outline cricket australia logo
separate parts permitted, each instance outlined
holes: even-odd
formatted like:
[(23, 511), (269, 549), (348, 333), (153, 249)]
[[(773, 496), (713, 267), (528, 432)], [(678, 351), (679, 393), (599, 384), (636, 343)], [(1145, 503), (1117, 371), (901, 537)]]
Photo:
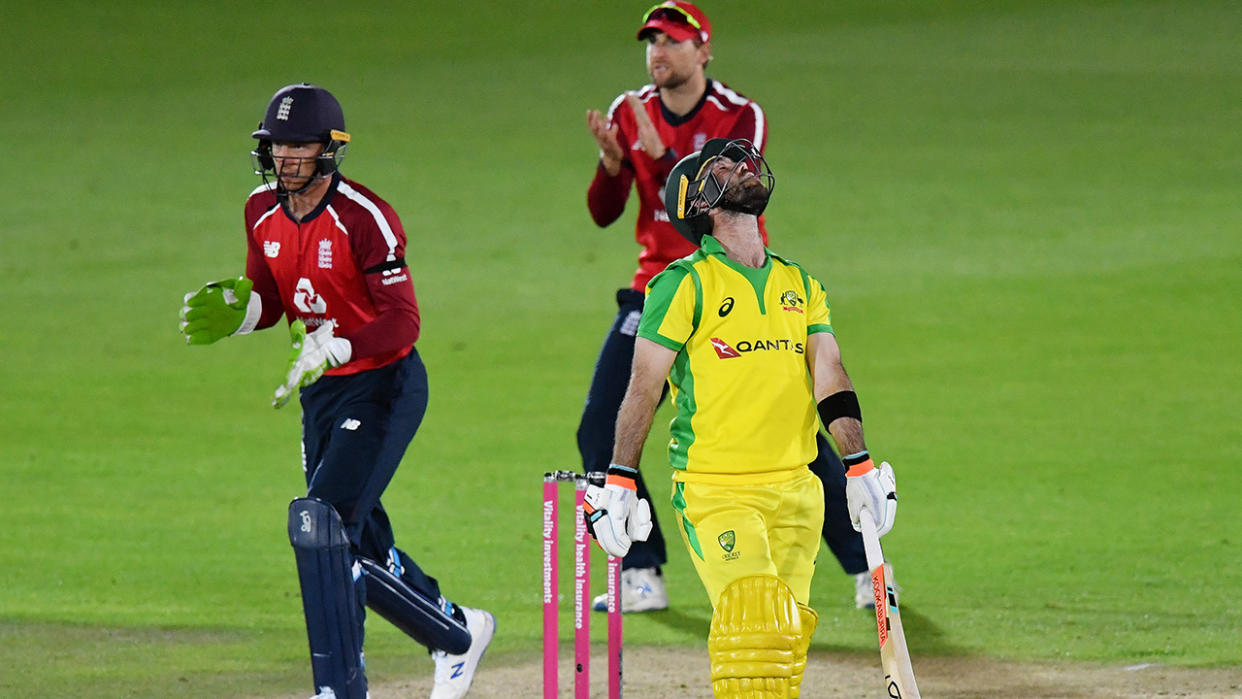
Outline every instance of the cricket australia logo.
[(721, 557), (725, 562), (740, 558), (740, 551), (734, 551), (736, 540), (736, 535), (734, 530), (728, 530), (721, 533), (717, 538), (718, 543), (724, 552)]
[(263, 247), (264, 249), (264, 255), (269, 258), (274, 258), (278, 257), (281, 245), (279, 241), (264, 241)]
[(282, 100), (279, 106), (277, 116), (276, 115), (277, 120), (288, 121), (290, 114), (292, 105), (294, 100), (292, 96), (285, 96)]
[(319, 242), (318, 249), (318, 268), (323, 269), (332, 269), (332, 242), (328, 239), (323, 239)]
[(805, 303), (793, 290), (787, 290), (780, 296), (780, 303), (784, 311), (796, 312), (800, 314), (805, 312), (799, 306)]

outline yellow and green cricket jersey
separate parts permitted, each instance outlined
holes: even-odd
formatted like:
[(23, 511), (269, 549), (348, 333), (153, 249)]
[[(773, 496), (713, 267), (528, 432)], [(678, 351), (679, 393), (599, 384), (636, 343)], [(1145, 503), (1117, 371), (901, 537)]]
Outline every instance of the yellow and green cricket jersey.
[(819, 424), (806, 357), (808, 335), (818, 332), (832, 332), (829, 306), (823, 286), (796, 264), (769, 252), (762, 268), (750, 268), (730, 260), (718, 240), (704, 235), (699, 252), (674, 262), (649, 282), (638, 335), (677, 352), (668, 378), (677, 414), (671, 424), (669, 456), (677, 480), (694, 481), (697, 474), (773, 476), (809, 464), (816, 456), (815, 436)]

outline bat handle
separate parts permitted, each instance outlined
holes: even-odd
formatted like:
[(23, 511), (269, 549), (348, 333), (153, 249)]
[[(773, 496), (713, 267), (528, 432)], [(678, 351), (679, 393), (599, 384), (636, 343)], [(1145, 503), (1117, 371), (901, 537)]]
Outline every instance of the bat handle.
[(868, 509), (861, 508), (859, 515), (862, 536), (867, 564), (870, 571), (884, 564), (884, 557), (874, 520)]

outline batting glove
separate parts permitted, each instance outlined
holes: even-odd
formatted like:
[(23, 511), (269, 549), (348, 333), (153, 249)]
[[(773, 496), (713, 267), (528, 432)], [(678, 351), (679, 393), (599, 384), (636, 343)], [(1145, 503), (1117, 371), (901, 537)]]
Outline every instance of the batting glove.
[(313, 332), (307, 335), (305, 323), (300, 319), (294, 321), (290, 326), (292, 353), (285, 383), (275, 389), (272, 407), (279, 408), (286, 404), (297, 390), (316, 381), (327, 368), (340, 366), (348, 362), (352, 354), (352, 346), (349, 340), (332, 335), (337, 324), (330, 319)]
[(197, 291), (185, 294), (180, 314), (180, 329), (185, 338), (187, 344), (198, 345), (211, 344), (227, 336), (247, 333), (254, 329), (261, 313), (260, 297), (251, 293), (253, 282), (245, 277), (239, 277), (208, 283)]
[(895, 474), (890, 464), (883, 461), (880, 468), (876, 469), (866, 451), (842, 459), (847, 467), (846, 493), (848, 510), (855, 530), (861, 532), (859, 512), (864, 508), (869, 511), (876, 525), (877, 535), (882, 536), (891, 530), (894, 522), (897, 505)]
[(622, 557), (627, 554), (633, 541), (646, 541), (652, 529), (650, 506), (647, 500), (637, 497), (635, 481), (638, 470), (624, 466), (613, 464), (608, 467), (605, 486), (589, 485), (584, 496), (584, 516), (588, 530), (603, 550), (613, 556)]

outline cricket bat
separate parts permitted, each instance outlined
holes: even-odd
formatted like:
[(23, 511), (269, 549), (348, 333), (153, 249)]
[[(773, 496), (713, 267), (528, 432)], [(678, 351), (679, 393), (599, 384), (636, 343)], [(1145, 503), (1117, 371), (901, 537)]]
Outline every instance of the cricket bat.
[(866, 557), (872, 580), (879, 645), (887, 696), (893, 699), (920, 699), (906, 643), (894, 588), (892, 566), (885, 562), (874, 520), (868, 510), (864, 509), (859, 514)]

